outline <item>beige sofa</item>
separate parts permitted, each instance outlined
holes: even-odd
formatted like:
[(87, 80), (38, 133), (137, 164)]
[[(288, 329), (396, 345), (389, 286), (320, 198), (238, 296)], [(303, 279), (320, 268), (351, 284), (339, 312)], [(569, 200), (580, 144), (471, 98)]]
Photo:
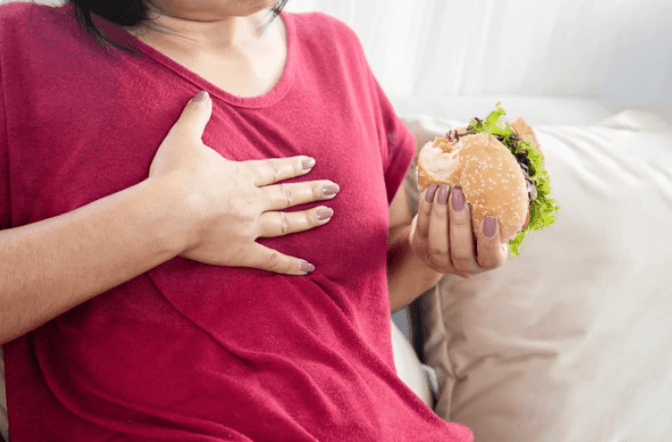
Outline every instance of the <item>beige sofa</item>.
[[(593, 101), (559, 100), (551, 115), (552, 98), (506, 97), (501, 101), (511, 118), (523, 114), (535, 124), (552, 181), (553, 196), (561, 207), (556, 224), (545, 230), (529, 233), (517, 258), (512, 258), (501, 268), (468, 280), (446, 275), (436, 288), (415, 303), (421, 321), (412, 325), (417, 339), (421, 340), (421, 359), (438, 373), (439, 386), (434, 410), (445, 419), (466, 424), (474, 431), (477, 441), (518, 442), (667, 442), (672, 440), (672, 254), (672, 128), (660, 113), (626, 109), (611, 115), (614, 110)], [(418, 145), (487, 111), (489, 99), (435, 98), (396, 100), (398, 111), (418, 136)], [(405, 184), (410, 196), (418, 200), (414, 170), (409, 171)], [(453, 112), (466, 116), (461, 120), (437, 117)], [(435, 115), (411, 114), (418, 109), (431, 109)], [(566, 123), (577, 118), (585, 124)]]

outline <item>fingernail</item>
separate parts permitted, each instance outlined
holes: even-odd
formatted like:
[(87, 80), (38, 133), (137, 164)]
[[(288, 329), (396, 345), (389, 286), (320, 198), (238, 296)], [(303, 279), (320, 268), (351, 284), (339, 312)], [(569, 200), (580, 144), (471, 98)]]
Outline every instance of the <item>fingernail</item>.
[(316, 212), (317, 214), (317, 218), (319, 221), (323, 221), (328, 220), (334, 215), (334, 211), (330, 208), (322, 208), (324, 209), (320, 209)]
[(496, 232), (497, 222), (496, 218), (487, 216), (485, 219), (484, 224), (484, 233), (487, 238), (492, 238), (494, 237)]
[(307, 158), (309, 159), (304, 159), (302, 162), (302, 166), (304, 170), (309, 170), (313, 168), (316, 163), (316, 160), (313, 158)]
[(459, 189), (454, 189), (452, 193), (453, 193), (453, 207), (454, 211), (459, 213), (460, 212), (464, 209), (465, 205), (465, 201), (464, 196), (461, 190)]
[(305, 274), (312, 272), (315, 270), (315, 266), (311, 264), (306, 261), (302, 261), (300, 265), (300, 271)]
[(326, 196), (333, 196), (337, 194), (340, 190), (339, 186), (335, 184), (330, 184), (332, 185), (328, 185), (324, 186), (323, 190), (323, 194)]
[(200, 91), (198, 94), (193, 97), (192, 101), (196, 102), (200, 102), (205, 100), (208, 95), (209, 94), (205, 91)]
[(426, 196), (426, 202), (430, 203), (433, 201), (435, 193), (438, 187), (437, 184), (430, 184), (427, 191)]
[(439, 188), (437, 199), (438, 204), (444, 206), (447, 204), (448, 197), (449, 191), (449, 187), (448, 185), (444, 185)]

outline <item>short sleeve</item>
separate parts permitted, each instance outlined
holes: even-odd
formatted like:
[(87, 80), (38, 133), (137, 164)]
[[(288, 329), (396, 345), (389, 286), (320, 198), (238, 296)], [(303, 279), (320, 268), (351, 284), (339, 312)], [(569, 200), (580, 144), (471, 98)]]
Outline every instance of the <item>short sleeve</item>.
[(343, 72), (344, 81), (349, 83), (345, 92), (352, 103), (360, 108), (367, 118), (372, 117), (370, 121), (374, 121), (378, 145), (380, 152), (388, 202), (392, 201), (403, 181), (410, 166), (415, 153), (415, 141), (413, 135), (397, 115), (390, 101), (382, 89), (369, 65), (362, 43), (354, 31), (342, 21), (321, 13), (317, 13), (322, 22), (329, 24), (330, 32), (324, 37), (333, 41), (335, 46), (327, 55), (340, 61)]
[(416, 143), (413, 135), (396, 113), (389, 100), (376, 81), (378, 97), (380, 103), (383, 122), (387, 143), (384, 168), (388, 202), (391, 203), (403, 181), (408, 171), (415, 154)]
[(369, 86), (372, 96), (373, 104), (377, 112), (381, 127), (379, 128), (386, 187), (387, 191), (388, 202), (391, 203), (403, 181), (408, 171), (414, 156), (416, 147), (414, 135), (406, 126), (398, 115), (375, 77), (368, 64), (364, 61), (368, 78)]

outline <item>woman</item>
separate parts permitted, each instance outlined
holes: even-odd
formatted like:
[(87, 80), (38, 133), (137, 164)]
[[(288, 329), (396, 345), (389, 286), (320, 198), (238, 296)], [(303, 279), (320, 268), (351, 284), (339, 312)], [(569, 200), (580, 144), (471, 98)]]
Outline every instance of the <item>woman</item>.
[[(502, 265), (508, 252), (500, 246), (496, 219), (472, 233), (469, 211), (458, 189), (429, 189), (412, 220), (401, 183), (415, 150), (413, 137), (400, 121), (372, 75), (356, 37), (344, 24), (321, 14), (285, 14), (268, 24), (268, 7), (277, 16), (282, 5), (269, 0), (158, 0), (110, 2), (72, 1), (60, 8), (11, 3), (0, 8), (0, 50), (3, 108), (0, 141), (0, 277), (0, 334), (5, 356), (11, 442), (27, 440), (376, 440), (471, 440), (468, 429), (439, 420), (395, 375), (389, 336), (389, 313), (409, 303), (447, 272), (466, 277)], [(87, 8), (96, 13), (86, 35), (74, 19), (86, 22)], [(121, 51), (93, 38), (98, 30)]]

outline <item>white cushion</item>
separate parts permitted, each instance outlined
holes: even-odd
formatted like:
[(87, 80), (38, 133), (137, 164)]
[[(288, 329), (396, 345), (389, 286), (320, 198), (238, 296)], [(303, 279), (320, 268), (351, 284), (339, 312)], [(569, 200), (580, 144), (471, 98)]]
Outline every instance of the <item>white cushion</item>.
[[(536, 126), (552, 182), (553, 196), (562, 207), (555, 225), (542, 231), (529, 233), (517, 258), (511, 258), (502, 268), (467, 280), (450, 276), (443, 277), (436, 292), (422, 300), (428, 337), (425, 344), (426, 360), (439, 371), (441, 389), (435, 410), (445, 419), (466, 424), (475, 432), (476, 440), (506, 442), (644, 441), (669, 442), (672, 436), (672, 271), (672, 133), (666, 123), (655, 115), (630, 110), (608, 119), (600, 126)], [(408, 118), (408, 123), (442, 133), (459, 123), (427, 117)], [(413, 192), (412, 172), (407, 180), (407, 191)]]
[(410, 344), (396, 325), (392, 321), (392, 340), (393, 354), (396, 370), (398, 375), (405, 384), (418, 395), (423, 402), (431, 407), (433, 400), (422, 366), (415, 352)]

